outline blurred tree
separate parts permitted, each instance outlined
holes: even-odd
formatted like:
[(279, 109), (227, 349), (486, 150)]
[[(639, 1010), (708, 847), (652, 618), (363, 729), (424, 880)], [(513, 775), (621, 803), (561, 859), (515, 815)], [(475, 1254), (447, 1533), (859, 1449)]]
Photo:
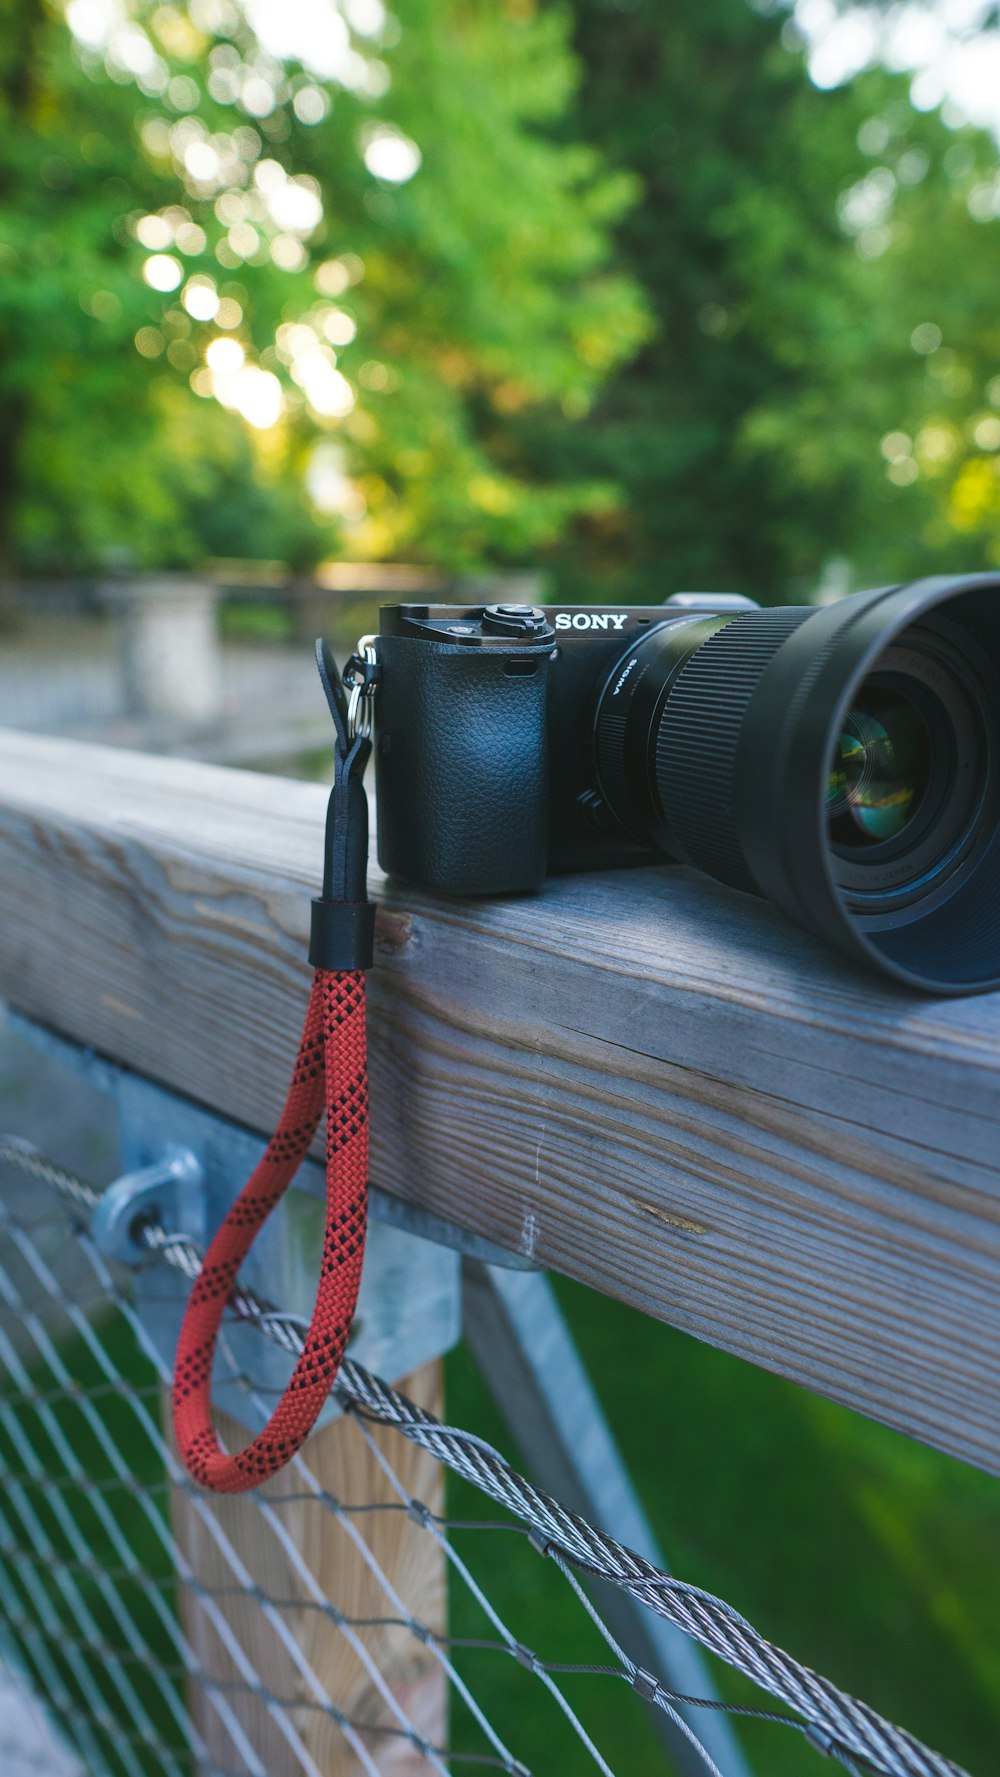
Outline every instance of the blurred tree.
[(993, 294), (1000, 265), (997, 146), (980, 132), (947, 129), (938, 115), (914, 111), (904, 78), (875, 71), (832, 93), (811, 87), (791, 27), (736, 0), (576, 0), (576, 45), (587, 71), (569, 127), (597, 145), (612, 164), (641, 177), (644, 197), (618, 227), (624, 264), (643, 282), (656, 317), (656, 332), (639, 356), (610, 382), (584, 430), (535, 437), (538, 456), (567, 475), (617, 476), (625, 489), (622, 504), (578, 526), (573, 543), (553, 557), (564, 588), (590, 598), (656, 598), (682, 585), (734, 588), (769, 599), (814, 592), (826, 561), (835, 582), (920, 572), (944, 561), (968, 567), (1000, 562), (998, 325)]
[(993, 293), (1000, 254), (1000, 187), (993, 141), (912, 109), (905, 79), (875, 71), (832, 93), (811, 87), (791, 24), (734, 0), (551, 0), (411, 0), (402, 28), (378, 0), (340, 0), (303, 11), (274, 0), (191, 0), (189, 5), (70, 0), (66, 21), (38, 0), (2, 0), (0, 36), (0, 557), (39, 567), (85, 566), (110, 559), (179, 565), (211, 552), (281, 556), (301, 566), (328, 550), (422, 556), (456, 568), (544, 557), (566, 590), (594, 598), (655, 597), (681, 583), (738, 586), (767, 597), (808, 594), (829, 562), (831, 583), (1000, 561), (1000, 357)]
[(8, 0), (0, 19), (0, 431), (3, 441), (0, 553), (23, 564), (78, 566), (124, 555), (162, 566), (217, 551), (309, 560), (346, 534), (354, 551), (421, 555), (458, 568), (529, 555), (556, 538), (572, 516), (614, 503), (607, 479), (522, 472), (514, 417), (534, 411), (580, 412), (612, 365), (636, 348), (646, 321), (633, 284), (607, 271), (609, 227), (627, 208), (635, 182), (605, 173), (594, 151), (547, 135), (571, 101), (574, 73), (564, 16), (485, 0), (413, 0), (402, 32), (377, 0), (350, 0), (304, 12), (264, 3), (242, 10), (227, 0), (116, 8), (94, 0), (70, 0), (67, 26), (37, 0)]
[[(135, 146), (138, 94), (133, 87), (80, 67), (64, 23), (35, 0), (10, 0), (0, 40), (0, 563), (53, 570), (132, 560), (170, 566), (198, 559), (214, 531), (235, 548), (285, 542), (284, 512), (293, 504), (299, 532), (308, 522), (287, 489), (261, 487), (247, 439), (223, 414), (208, 414), (172, 368), (168, 377), (148, 353), (166, 342), (147, 325), (164, 304), (141, 280), (127, 216), (176, 195), (176, 180), (163, 176)], [(179, 333), (191, 326), (180, 309), (174, 318)]]
[[(571, 100), (575, 72), (562, 13), (536, 16), (531, 5), (497, 6), (493, 0), (413, 0), (391, 59), (392, 83), (386, 102), (393, 124), (362, 124), (358, 156), (358, 110), (338, 101), (329, 128), (313, 135), (314, 167), (324, 192), (337, 195), (335, 240), (349, 243), (366, 268), (348, 306), (359, 333), (342, 363), (349, 375), (354, 365), (362, 397), (345, 427), (369, 512), (361, 533), (369, 550), (431, 555), (452, 566), (471, 566), (485, 559), (524, 560), (558, 536), (575, 512), (602, 510), (614, 501), (614, 478), (558, 476), (537, 465), (525, 476), (518, 449), (518, 432), (547, 412), (573, 415), (586, 407), (609, 368), (635, 350), (646, 321), (632, 283), (608, 272), (608, 226), (626, 210), (636, 184), (627, 174), (608, 178), (595, 152), (572, 142), (559, 147), (546, 135)], [(309, 318), (320, 336), (331, 323), (321, 306)], [(420, 152), (418, 176), (404, 179)]]

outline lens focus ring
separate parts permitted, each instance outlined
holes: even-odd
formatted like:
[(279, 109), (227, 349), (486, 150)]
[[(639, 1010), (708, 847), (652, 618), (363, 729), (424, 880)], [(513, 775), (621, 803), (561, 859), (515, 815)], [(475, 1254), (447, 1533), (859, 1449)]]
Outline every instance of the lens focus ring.
[(717, 631), (688, 659), (671, 688), (662, 715), (655, 745), (655, 772), (661, 804), (673, 844), (692, 864), (734, 887), (753, 892), (757, 886), (746, 863), (737, 833), (734, 787), (737, 745), (746, 711), (765, 668), (786, 639), (814, 613), (808, 606), (748, 612)]

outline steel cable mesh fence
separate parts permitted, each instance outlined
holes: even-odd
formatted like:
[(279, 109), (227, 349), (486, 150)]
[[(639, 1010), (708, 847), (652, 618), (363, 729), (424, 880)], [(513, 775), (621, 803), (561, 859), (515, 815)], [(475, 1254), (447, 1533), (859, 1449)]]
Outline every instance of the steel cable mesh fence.
[[(347, 1362), (337, 1390), (380, 1488), (378, 1500), (340, 1498), (301, 1455), (268, 1487), (220, 1505), (188, 1481), (163, 1430), (162, 1406), (168, 1374), (118, 1278), (86, 1231), (98, 1194), (18, 1141), (0, 1139), (0, 1160), (46, 1188), (26, 1202), (7, 1192), (0, 1201), (0, 1459), (6, 1480), (0, 1511), (0, 1608), (7, 1644), (96, 1777), (276, 1777), (277, 1773), (456, 1771), (480, 1767), (526, 1776), (513, 1720), (491, 1720), (484, 1660), (511, 1662), (545, 1691), (576, 1750), (573, 1770), (614, 1773), (614, 1748), (596, 1745), (578, 1708), (593, 1682), (625, 1684), (683, 1732), (707, 1773), (721, 1774), (687, 1719), (695, 1709), (724, 1707), (784, 1724), (847, 1771), (898, 1777), (965, 1777), (956, 1766), (772, 1646), (725, 1602), (665, 1574), (532, 1486), (495, 1450)], [(767, 1690), (783, 1710), (719, 1704), (677, 1695), (630, 1659), (581, 1585), (581, 1576), (618, 1585)], [(475, 1577), (457, 1543), (484, 1532), (508, 1537), (560, 1574), (594, 1633), (593, 1657), (558, 1663), (514, 1634)], [(448, 1634), (443, 1599), (422, 1610), (381, 1556), (378, 1527), (394, 1521), (433, 1545), (448, 1568), (449, 1584), (480, 1616), (479, 1634)], [(460, 1475), (514, 1515), (506, 1519), (453, 1520), (416, 1495), (387, 1429), (394, 1428), (428, 1457)], [(228, 1314), (293, 1351), (301, 1347), (302, 1324), (237, 1289)], [(336, 1568), (319, 1553), (336, 1532), (364, 1568), (368, 1608), (359, 1612), (335, 1592)], [(200, 1257), (188, 1240), (150, 1228), (144, 1237), (155, 1259), (195, 1275)], [(223, 1338), (219, 1358), (262, 1416), (268, 1411)]]
[[(443, 1629), (416, 1616), (384, 1572), (362, 1525), (374, 1516), (400, 1514), (451, 1553), (448, 1521), (412, 1500), (399, 1482), (392, 1504), (342, 1503), (322, 1487), (304, 1460), (270, 1489), (221, 1509), (188, 1482), (162, 1432), (161, 1407), (166, 1376), (118, 1284), (84, 1234), (75, 1236), (90, 1273), (77, 1273), (75, 1296), (67, 1296), (45, 1256), (46, 1234), (68, 1234), (64, 1217), (37, 1212), (20, 1218), (5, 1204), (1, 1213), (9, 1256), (0, 1263), (0, 1358), (9, 1384), (0, 1396), (0, 1440), (5, 1484), (0, 1516), (0, 1610), (36, 1685), (77, 1741), (92, 1773), (264, 1773), (272, 1777), (275, 1748), (283, 1754), (282, 1768), (314, 1774), (326, 1768), (312, 1749), (327, 1742), (307, 1721), (319, 1713), (367, 1773), (381, 1773), (383, 1742), (400, 1741), (428, 1770), (447, 1771), (454, 1763), (524, 1770), (456, 1667)], [(428, 1737), (427, 1724), (386, 1682), (364, 1632), (394, 1630), (407, 1637), (438, 1667), (481, 1735), (484, 1750), (450, 1754)], [(385, 1594), (382, 1616), (353, 1617), (327, 1595), (298, 1545), (318, 1542), (301, 1524), (306, 1508), (338, 1522)], [(321, 1618), (352, 1650), (382, 1708), (375, 1719), (355, 1720), (335, 1703), (298, 1627), (311, 1615)], [(252, 1514), (264, 1544), (253, 1572), (226, 1527), (235, 1513)], [(195, 1518), (203, 1543), (197, 1570), (171, 1523), (179, 1502)], [(505, 1652), (520, 1645), (491, 1610), (482, 1646)], [(293, 1597), (269, 1593), (261, 1581), (270, 1564), (295, 1578)], [(234, 1632), (234, 1605), (253, 1612), (260, 1623)], [(224, 1737), (232, 1754), (225, 1763), (212, 1754)], [(539, 1675), (554, 1694), (558, 1688), (538, 1662)], [(455, 1573), (468, 1571), (455, 1551)], [(376, 1450), (367, 1427), (358, 1434)]]

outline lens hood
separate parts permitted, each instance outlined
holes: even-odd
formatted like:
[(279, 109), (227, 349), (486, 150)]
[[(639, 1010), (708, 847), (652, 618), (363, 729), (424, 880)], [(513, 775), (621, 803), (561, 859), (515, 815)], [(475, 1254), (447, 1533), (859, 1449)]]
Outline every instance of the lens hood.
[[(732, 809), (741, 853), (757, 888), (802, 926), (910, 987), (943, 995), (1000, 989), (1000, 577), (937, 578), (857, 594), (812, 613), (785, 638), (764, 667), (742, 714), (734, 758)], [(941, 817), (924, 845), (894, 863), (891, 847), (882, 848), (890, 860), (869, 873), (853, 868), (831, 839), (828, 800), (830, 760), (862, 684), (912, 659), (919, 661), (917, 688), (929, 701), (949, 700), (958, 713), (950, 725), (960, 737), (939, 777)]]

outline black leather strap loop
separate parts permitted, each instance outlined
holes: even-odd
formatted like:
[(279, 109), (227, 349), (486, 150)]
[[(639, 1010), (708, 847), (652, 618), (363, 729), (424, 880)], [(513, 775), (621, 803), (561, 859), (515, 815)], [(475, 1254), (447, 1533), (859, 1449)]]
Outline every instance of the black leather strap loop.
[(363, 778), (371, 752), (371, 741), (360, 735), (352, 741), (348, 733), (346, 700), (340, 676), (326, 643), (316, 642), (316, 656), (320, 676), (334, 722), (334, 780), (327, 811), (322, 895), (312, 902), (312, 922), (309, 958), (315, 968), (355, 971), (371, 967), (375, 908), (367, 902), (368, 804)]
[(368, 901), (356, 903), (326, 901), (316, 897), (311, 904), (311, 928), (309, 960), (313, 967), (333, 971), (366, 971), (372, 965), (376, 907)]

